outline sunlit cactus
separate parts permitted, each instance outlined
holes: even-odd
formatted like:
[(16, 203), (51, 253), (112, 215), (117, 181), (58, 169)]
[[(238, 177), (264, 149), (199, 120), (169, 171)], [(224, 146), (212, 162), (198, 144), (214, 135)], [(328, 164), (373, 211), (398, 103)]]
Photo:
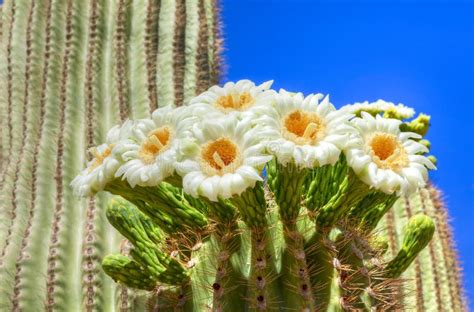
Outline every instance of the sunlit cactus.
[[(217, 82), (220, 69), (219, 22), (215, 0), (123, 0), (51, 1), (29, 0), (6, 0), (0, 8), (0, 262), (0, 311), (69, 311), (160, 310), (164, 306), (199, 311), (213, 307), (217, 310), (226, 302), (236, 303), (235, 310), (249, 304), (247, 263), (249, 255), (244, 252), (241, 257), (228, 256), (250, 248), (249, 230), (239, 222), (233, 222), (237, 212), (228, 202), (219, 202), (220, 211), (231, 211), (228, 215), (209, 216), (209, 202), (185, 196), (190, 207), (197, 209), (205, 222), (194, 228), (174, 217), (154, 219), (145, 233), (166, 256), (176, 257), (191, 283), (174, 287), (143, 274), (143, 264), (138, 269), (134, 248), (108, 224), (106, 207), (110, 197), (103, 192), (94, 199), (78, 200), (68, 185), (87, 160), (85, 149), (103, 143), (107, 128), (128, 118), (142, 118), (158, 107), (170, 104), (178, 106)], [(312, 288), (331, 276), (330, 272), (344, 276), (347, 269), (342, 243), (352, 241), (350, 236), (371, 241), (370, 248), (362, 251), (390, 262), (402, 248), (403, 230), (411, 216), (421, 213), (433, 218), (436, 228), (432, 242), (402, 275), (403, 285), (396, 279), (388, 279), (393, 292), (388, 303), (414, 310), (461, 311), (465, 309), (458, 265), (446, 213), (438, 190), (431, 186), (397, 201), (372, 233), (354, 231), (353, 224), (342, 218), (338, 224), (349, 236), (335, 244), (326, 240), (322, 243), (312, 234), (314, 217), (303, 198), (297, 232), (290, 227), (283, 228), (279, 215), (279, 209), (268, 183), (264, 190), (268, 210), (270, 238), (275, 241), (275, 254), (288, 258), (289, 252), (281, 253), (285, 233), (299, 234), (285, 241), (299, 245), (303, 234)], [(364, 295), (334, 283), (326, 283), (311, 297), (316, 309), (359, 306), (380, 305), (377, 298), (388, 295), (374, 285), (375, 292), (356, 276), (347, 282), (365, 286)], [(109, 206), (131, 208), (139, 218), (152, 218), (136, 212), (137, 207), (116, 198)], [(288, 300), (301, 304), (302, 296), (291, 297), (282, 295), (272, 303)], [(283, 258), (277, 258), (275, 271), (281, 281)], [(410, 118), (385, 111), (385, 117)], [(310, 259), (322, 259), (316, 271)], [(407, 124), (405, 130), (419, 132), (413, 124)], [(334, 246), (341, 255), (327, 253)], [(120, 283), (117, 289), (107, 273)], [(172, 240), (153, 241), (171, 236)], [(226, 273), (218, 275), (219, 266)], [(286, 285), (296, 283), (292, 277)], [(382, 274), (378, 268), (372, 274)], [(226, 222), (215, 222), (223, 217)]]
[(73, 196), (69, 183), (86, 162), (86, 148), (102, 142), (109, 126), (129, 118), (141, 118), (165, 103), (178, 105), (217, 82), (220, 69), (219, 57), (220, 45), (219, 25), (215, 1), (133, 0), (5, 0), (1, 8), (0, 55), (0, 168), (0, 311), (114, 311), (118, 308), (126, 309), (132, 305), (140, 311), (140, 303), (134, 291), (119, 287), (103, 272), (100, 263), (107, 253), (118, 250), (121, 239), (108, 223), (105, 214), (106, 194), (93, 199), (79, 200)]
[(404, 108), (389, 104), (377, 113), (354, 104), (338, 110), (321, 94), (303, 95), (282, 90), (278, 93), (270, 89), (271, 82), (256, 85), (247, 79), (235, 83), (229, 82), (222, 87), (214, 86), (179, 108), (166, 107), (155, 110), (151, 119), (130, 120), (110, 130), (104, 143), (93, 149), (93, 158), (71, 184), (78, 196), (89, 196), (106, 191), (118, 196), (109, 203), (106, 214), (109, 221), (126, 239), (129, 255), (111, 254), (103, 258), (103, 270), (120, 284), (148, 292), (148, 305), (151, 310), (275, 311), (289, 309), (312, 311), (367, 309), (384, 310), (406, 308), (399, 291), (403, 286), (401, 276), (433, 237), (435, 226), (431, 218), (423, 214), (412, 215), (403, 232), (403, 241), (395, 255), (386, 257), (389, 242), (375, 228), (400, 196), (411, 194), (426, 183), (429, 169), (436, 169), (427, 155), (429, 149), (419, 141), (422, 135), (402, 130), (418, 122), (403, 123)]

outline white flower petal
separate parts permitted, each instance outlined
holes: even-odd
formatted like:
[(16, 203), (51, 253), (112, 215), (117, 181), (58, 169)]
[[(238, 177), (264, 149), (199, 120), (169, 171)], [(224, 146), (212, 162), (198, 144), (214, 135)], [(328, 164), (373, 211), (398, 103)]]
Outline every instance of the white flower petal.
[[(402, 121), (395, 119), (382, 118), (379, 114), (375, 118), (362, 110), (360, 118), (355, 118), (350, 121), (354, 123), (356, 131), (351, 138), (344, 151), (349, 165), (363, 182), (376, 189), (389, 194), (396, 193), (400, 195), (409, 194), (415, 191), (426, 183), (428, 169), (435, 169), (435, 167), (427, 157), (419, 154), (427, 152), (427, 148), (421, 144), (410, 139), (416, 136), (411, 133), (402, 133), (399, 128)], [(374, 137), (381, 139), (388, 140), (382, 145), (382, 159), (377, 155), (371, 142)], [(388, 157), (383, 153), (391, 152)], [(393, 148), (390, 152), (389, 148)]]

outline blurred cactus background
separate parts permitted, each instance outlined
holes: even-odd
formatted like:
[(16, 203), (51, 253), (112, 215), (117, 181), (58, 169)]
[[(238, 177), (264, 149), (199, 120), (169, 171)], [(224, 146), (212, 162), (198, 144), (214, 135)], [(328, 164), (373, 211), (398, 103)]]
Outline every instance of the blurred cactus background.
[[(155, 108), (172, 103), (178, 106), (219, 81), (221, 70), (221, 42), (219, 8), (215, 0), (6, 0), (1, 8), (0, 31), (0, 164), (0, 311), (86, 311), (145, 310), (154, 296), (118, 285), (104, 273), (101, 263), (107, 254), (128, 254), (130, 247), (110, 224), (112, 208), (134, 209), (127, 204), (112, 202), (106, 215), (110, 195), (103, 193), (94, 198), (79, 201), (73, 194), (69, 185), (74, 176), (83, 168), (88, 156), (83, 151), (104, 141), (107, 128), (128, 118), (147, 117)], [(393, 293), (409, 311), (463, 311), (467, 309), (464, 299), (459, 266), (446, 211), (439, 191), (432, 185), (407, 198), (399, 199), (378, 226), (388, 241), (387, 257), (395, 257), (404, 244), (403, 230), (411, 217), (423, 212), (435, 221), (434, 238), (402, 276), (407, 281)], [(124, 257), (108, 258), (112, 266), (126, 265)], [(194, 311), (206, 311), (201, 305), (195, 305)]]

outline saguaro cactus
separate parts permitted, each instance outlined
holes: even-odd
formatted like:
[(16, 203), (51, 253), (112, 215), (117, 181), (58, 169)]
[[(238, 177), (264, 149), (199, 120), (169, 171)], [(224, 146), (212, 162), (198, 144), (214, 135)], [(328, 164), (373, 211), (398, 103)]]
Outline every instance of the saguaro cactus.
[[(134, 291), (121, 287), (117, 290), (114, 282), (101, 271), (100, 261), (108, 252), (117, 252), (120, 239), (107, 223), (105, 211), (108, 196), (103, 195), (93, 200), (76, 200), (68, 184), (86, 161), (85, 148), (103, 142), (106, 129), (121, 119), (143, 117), (157, 107), (171, 103), (178, 105), (217, 82), (220, 69), (219, 55), (220, 44), (217, 9), (214, 0), (45, 0), (6, 0), (0, 8), (0, 145), (0, 310), (42, 311), (113, 310), (117, 306), (126, 310), (134, 304), (140, 311), (140, 304)], [(457, 263), (446, 211), (440, 199), (439, 191), (430, 186), (408, 199), (401, 199), (388, 214), (381, 227), (386, 230), (391, 251), (398, 251), (402, 240), (402, 230), (409, 216), (422, 211), (436, 220), (436, 230), (433, 241), (403, 276), (411, 279), (406, 284), (405, 300), (409, 307), (419, 310), (461, 311), (465, 308)], [(123, 245), (123, 253), (128, 252), (128, 245)]]
[(405, 285), (405, 289), (400, 289), (398, 295), (403, 296), (403, 300), (406, 306), (417, 311), (467, 311), (467, 306), (465, 300), (460, 269), (449, 223), (449, 217), (441, 197), (441, 193), (435, 186), (431, 185), (410, 196), (399, 200), (381, 223), (381, 227), (385, 228), (390, 247), (389, 251), (393, 254), (397, 249), (401, 242), (400, 234), (407, 221), (413, 214), (422, 213), (432, 217), (436, 224), (436, 230), (432, 241), (426, 249), (422, 251), (413, 265), (402, 276), (409, 281)]
[[(414, 131), (425, 134), (428, 127), (421, 116), (409, 122), (403, 121), (412, 116), (410, 109), (384, 102), (346, 106), (337, 111), (323, 94), (303, 95), (282, 90), (278, 93), (270, 89), (271, 81), (256, 86), (246, 79), (235, 83), (229, 82), (222, 87), (214, 86), (177, 110), (167, 107), (155, 110), (151, 118), (129, 121), (110, 130), (106, 142), (94, 148), (94, 157), (72, 183), (77, 195), (98, 195), (104, 190), (118, 196), (107, 209), (107, 219), (130, 243), (129, 255), (109, 254), (103, 260), (103, 270), (119, 284), (150, 292), (149, 306), (154, 310), (279, 311), (290, 309), (306, 311), (373, 310), (395, 310), (409, 308), (402, 298), (403, 284), (399, 278), (431, 240), (435, 230), (433, 219), (422, 213), (411, 214), (402, 234), (402, 240), (393, 255), (385, 257), (388, 246), (386, 236), (373, 231), (400, 195), (412, 193), (425, 184), (428, 169), (435, 169), (425, 140)], [(266, 169), (266, 181), (262, 176), (262, 168)]]
[(214, 0), (119, 0), (92, 0), (88, 1), (66, 0), (8, 0), (2, 5), (0, 67), (1, 156), (0, 259), (0, 310), (31, 311), (55, 310), (60, 311), (114, 311), (116, 305), (124, 307), (135, 298), (125, 289), (116, 290), (114, 282), (103, 273), (99, 263), (105, 254), (118, 248), (118, 237), (108, 224), (105, 215), (106, 196), (92, 200), (76, 200), (68, 184), (86, 160), (85, 148), (103, 141), (106, 129), (121, 120), (148, 116), (150, 111), (164, 104), (178, 105), (218, 80), (220, 43), (217, 8)]

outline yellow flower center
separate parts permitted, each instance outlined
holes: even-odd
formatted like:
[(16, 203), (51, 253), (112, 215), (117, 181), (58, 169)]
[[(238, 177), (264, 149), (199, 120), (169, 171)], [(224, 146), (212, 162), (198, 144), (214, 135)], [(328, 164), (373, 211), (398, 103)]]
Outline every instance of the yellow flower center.
[(316, 113), (307, 112), (299, 110), (296, 110), (286, 115), (283, 119), (283, 123), (284, 127), (283, 132), (283, 136), (288, 139), (299, 145), (309, 145), (317, 143), (324, 135), (325, 125), (323, 121)]
[(409, 163), (407, 154), (402, 145), (400, 141), (394, 135), (386, 133), (376, 133), (371, 137), (369, 141), (369, 145), (371, 149), (372, 158), (379, 168), (386, 169), (390, 169), (394, 171), (398, 171), (406, 167)]
[(89, 166), (88, 171), (91, 172), (102, 164), (107, 157), (111, 155), (114, 144), (109, 144), (103, 152), (100, 152), (94, 147), (88, 150), (92, 156), (92, 164)]
[(145, 164), (152, 164), (155, 160), (157, 155), (165, 150), (169, 147), (171, 132), (168, 127), (164, 126), (156, 129), (150, 132), (146, 140), (141, 144), (139, 152), (139, 156)]
[(225, 175), (223, 174), (234, 172), (237, 167), (240, 166), (241, 160), (240, 151), (235, 143), (228, 138), (223, 137), (205, 144), (201, 150), (201, 165), (205, 172), (210, 175)]
[(243, 111), (249, 107), (254, 104), (254, 99), (249, 92), (245, 92), (238, 94), (239, 93), (234, 93), (222, 96), (218, 98), (215, 104), (218, 108), (224, 111), (233, 110)]

